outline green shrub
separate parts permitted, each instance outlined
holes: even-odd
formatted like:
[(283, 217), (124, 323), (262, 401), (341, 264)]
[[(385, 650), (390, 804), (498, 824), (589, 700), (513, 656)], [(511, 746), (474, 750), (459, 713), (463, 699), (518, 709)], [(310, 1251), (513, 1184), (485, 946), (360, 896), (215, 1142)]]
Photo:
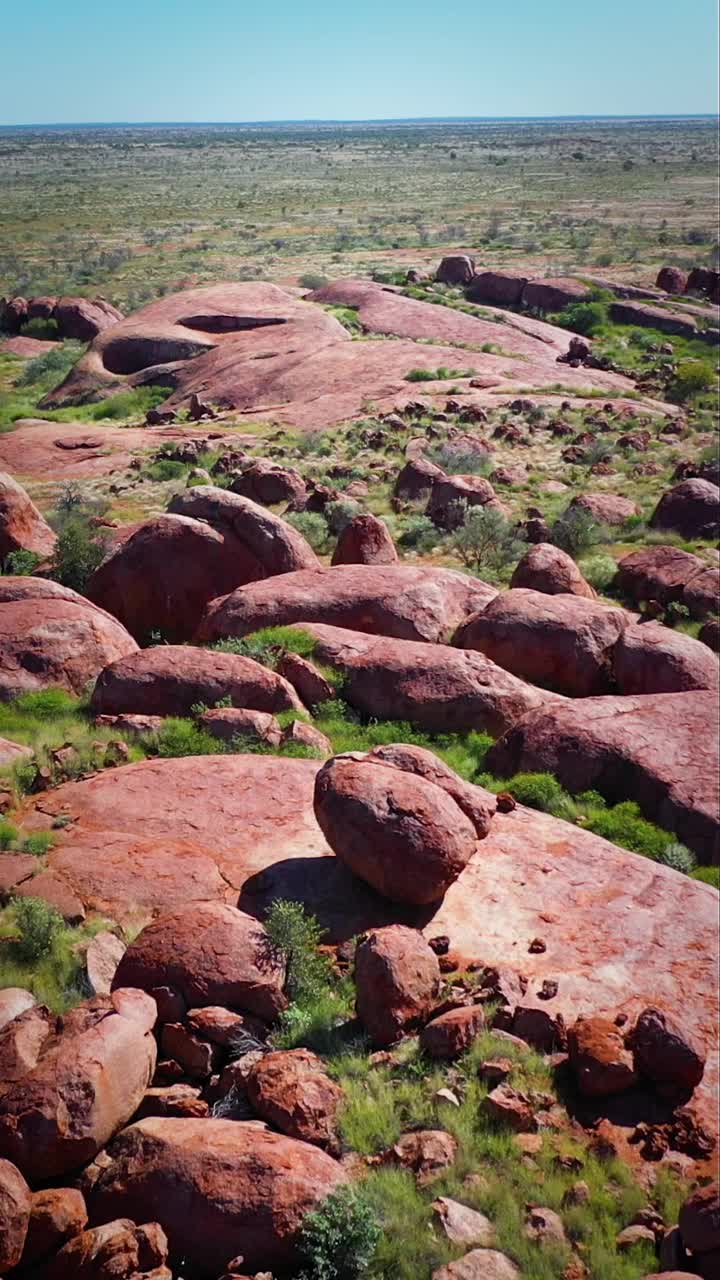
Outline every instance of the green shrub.
[(300, 1274), (300, 1280), (360, 1280), (369, 1275), (371, 1265), (380, 1237), (380, 1227), (375, 1212), (363, 1196), (362, 1188), (341, 1187), (325, 1199), (317, 1209), (306, 1215), (302, 1225), (299, 1243), (301, 1253), (308, 1266)]
[(514, 796), (519, 803), (555, 815), (568, 800), (567, 794), (554, 776), (548, 773), (522, 773), (514, 776), (504, 784), (504, 789)]
[(102, 562), (107, 553), (107, 535), (92, 525), (86, 515), (79, 513), (65, 518), (59, 531), (51, 562), (50, 575), (55, 581), (80, 593), (84, 594), (89, 579)]
[(297, 530), (317, 553), (321, 553), (327, 549), (328, 535), (328, 526), (325, 519), (320, 513), (302, 511), (289, 514), (285, 518), (289, 524)]
[(11, 823), (3, 820), (0, 824), (0, 850), (6, 851), (15, 846), (19, 838), (19, 830)]
[(13, 945), (13, 951), (21, 961), (32, 962), (39, 960), (49, 952), (64, 928), (63, 918), (58, 911), (40, 898), (26, 897), (17, 897), (13, 902), (15, 922), (18, 936)]
[(144, 475), (151, 480), (158, 482), (165, 482), (181, 478), (185, 473), (187, 469), (187, 465), (179, 461), (167, 458), (159, 458), (145, 470)]
[(465, 450), (455, 447), (450, 443), (446, 443), (426, 451), (425, 455), (428, 460), (439, 466), (449, 474), (470, 475), (487, 475), (491, 468), (490, 453)]
[(574, 332), (586, 336), (594, 336), (608, 321), (608, 303), (601, 301), (585, 301), (569, 304), (552, 318), (554, 323)]
[(40, 356), (26, 364), (16, 381), (16, 387), (36, 387), (39, 391), (52, 389), (64, 379), (85, 351), (84, 345), (77, 342), (67, 341)]
[(6, 575), (21, 576), (31, 576), (41, 561), (41, 557), (32, 551), (21, 549), (9, 553), (2, 564), (2, 573)]
[(231, 637), (215, 642), (211, 647), (218, 651), (227, 652), (249, 657), (263, 665), (274, 668), (282, 654), (291, 653), (308, 658), (312, 658), (316, 647), (316, 642), (313, 636), (303, 630), (301, 626), (288, 625), (264, 628), (243, 637)]
[(603, 540), (603, 531), (589, 512), (579, 507), (566, 510), (554, 523), (551, 528), (551, 539), (554, 544), (576, 559), (586, 553), (594, 546)]
[(579, 560), (578, 567), (587, 581), (599, 594), (606, 594), (611, 587), (617, 573), (617, 562), (608, 554), (598, 553)]
[(307, 913), (301, 903), (280, 899), (272, 903), (265, 921), (266, 931), (274, 948), (284, 957), (287, 966), (286, 989), (289, 999), (294, 1002), (303, 1003), (315, 998), (330, 981), (331, 966), (327, 957), (319, 951), (324, 934), (315, 917)]
[(720, 867), (716, 866), (708, 866), (704, 867), (699, 867), (690, 873), (691, 878), (710, 885), (720, 892)]
[(696, 867), (696, 859), (692, 852), (685, 846), (677, 842), (673, 842), (667, 845), (658, 859), (660, 863), (689, 876)]
[(431, 520), (425, 515), (420, 514), (407, 517), (404, 527), (397, 540), (399, 546), (406, 550), (415, 550), (421, 554), (427, 554), (437, 546), (441, 538), (441, 534)]
[(20, 332), (23, 336), (41, 340), (56, 341), (59, 337), (59, 329), (57, 321), (52, 318), (35, 317), (21, 326)]
[(672, 400), (683, 403), (717, 385), (717, 377), (712, 367), (709, 363), (699, 360), (692, 359), (678, 362), (677, 371), (669, 389), (669, 395)]
[(463, 522), (453, 535), (452, 540), (453, 547), (465, 565), (477, 571), (483, 571), (494, 577), (502, 577), (518, 560), (524, 549), (524, 542), (502, 512), (494, 508), (481, 506), (468, 507), (462, 503), (464, 507)]
[(592, 814), (585, 825), (591, 831), (626, 849), (642, 854), (656, 861), (660, 861), (668, 843), (668, 834), (642, 817), (639, 807), (634, 801), (625, 801), (603, 812)]
[(404, 380), (413, 383), (432, 381), (445, 381), (472, 377), (476, 372), (475, 368), (465, 369), (454, 369), (443, 366), (436, 369), (412, 368), (405, 376)]
[(223, 754), (223, 743), (201, 729), (190, 719), (170, 717), (166, 720), (155, 736), (155, 742), (158, 755), (163, 758)]
[(307, 272), (300, 275), (298, 278), (299, 285), (306, 290), (312, 291), (323, 288), (330, 283), (329, 278), (319, 273), (311, 272)]
[(349, 499), (341, 499), (328, 504), (325, 509), (325, 520), (330, 531), (335, 537), (339, 536), (350, 521), (362, 513), (363, 509), (359, 503)]

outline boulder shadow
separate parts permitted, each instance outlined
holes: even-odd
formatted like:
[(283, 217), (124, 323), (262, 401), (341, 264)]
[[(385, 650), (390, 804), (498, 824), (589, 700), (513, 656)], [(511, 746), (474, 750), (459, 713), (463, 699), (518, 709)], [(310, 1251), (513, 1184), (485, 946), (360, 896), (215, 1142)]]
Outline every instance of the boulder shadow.
[(439, 903), (421, 907), (388, 901), (354, 875), (334, 856), (322, 857), (303, 857), (280, 860), (247, 879), (242, 887), (236, 906), (261, 920), (274, 900), (285, 899), (301, 903), (309, 913), (313, 914), (326, 931), (328, 942), (340, 943), (368, 930), (391, 924), (402, 924), (419, 929), (424, 928), (438, 911)]

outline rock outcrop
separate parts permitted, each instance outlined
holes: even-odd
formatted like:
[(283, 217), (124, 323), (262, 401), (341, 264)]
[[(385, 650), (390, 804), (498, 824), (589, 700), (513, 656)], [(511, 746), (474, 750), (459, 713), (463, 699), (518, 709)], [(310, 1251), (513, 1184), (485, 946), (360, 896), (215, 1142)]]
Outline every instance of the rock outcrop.
[(357, 947), (355, 961), (355, 976), (358, 1015), (374, 1044), (381, 1047), (394, 1043), (405, 1032), (419, 1025), (427, 1019), (440, 985), (440, 971), (437, 957), (419, 932), (401, 925), (393, 925), (369, 933)]
[(5, 472), (0, 472), (0, 563), (9, 554), (16, 551), (30, 551), (42, 559), (51, 555), (55, 547), (56, 535), (21, 485)]
[(574, 560), (568, 554), (552, 544), (541, 542), (532, 546), (524, 555), (514, 570), (510, 584), (510, 588), (523, 588), (551, 595), (570, 594), (590, 599), (595, 598), (595, 592), (583, 576)]
[(651, 516), (650, 522), (651, 528), (668, 529), (689, 538), (716, 538), (720, 529), (720, 488), (709, 480), (688, 479), (675, 486), (663, 495)]

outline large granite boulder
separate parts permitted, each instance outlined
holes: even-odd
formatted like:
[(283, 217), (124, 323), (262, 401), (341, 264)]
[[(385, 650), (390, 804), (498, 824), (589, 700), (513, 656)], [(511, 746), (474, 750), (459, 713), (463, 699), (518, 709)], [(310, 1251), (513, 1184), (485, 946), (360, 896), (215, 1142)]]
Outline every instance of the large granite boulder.
[(427, 1020), (440, 986), (440, 971), (437, 957), (419, 931), (400, 925), (392, 925), (373, 931), (361, 940), (356, 950), (355, 973), (357, 1014), (375, 1045), (381, 1047), (394, 1043), (406, 1032)]
[(716, 538), (720, 529), (720, 488), (710, 481), (695, 478), (683, 481), (664, 494), (657, 505), (650, 519), (651, 528), (669, 529), (687, 538)]
[(44, 559), (52, 554), (56, 540), (55, 534), (22, 486), (5, 472), (0, 472), (0, 563), (10, 553), (22, 550), (31, 552)]

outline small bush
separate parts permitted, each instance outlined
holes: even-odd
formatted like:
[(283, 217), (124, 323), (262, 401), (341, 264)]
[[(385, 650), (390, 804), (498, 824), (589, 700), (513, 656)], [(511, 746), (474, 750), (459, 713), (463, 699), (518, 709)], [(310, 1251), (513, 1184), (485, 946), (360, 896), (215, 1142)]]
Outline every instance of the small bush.
[(34, 387), (40, 390), (53, 388), (62, 381), (85, 351), (84, 345), (77, 342), (68, 341), (28, 362), (15, 382), (18, 387)]
[(107, 536), (91, 525), (88, 518), (81, 512), (66, 519), (58, 532), (57, 542), (52, 556), (50, 572), (55, 581), (80, 593), (84, 594), (89, 579), (102, 562), (107, 552)]
[(186, 472), (187, 468), (186, 464), (176, 460), (165, 458), (159, 458), (146, 469), (144, 473), (147, 478), (157, 482), (165, 482), (181, 478)]
[(223, 744), (197, 726), (192, 720), (172, 717), (167, 719), (155, 737), (157, 753), (161, 758), (174, 758), (192, 756), (222, 754)]
[(712, 367), (707, 363), (700, 360), (686, 360), (679, 362), (676, 374), (669, 389), (669, 395), (672, 400), (683, 403), (717, 385), (717, 378)]
[(656, 861), (661, 861), (668, 843), (668, 834), (642, 817), (639, 807), (634, 801), (625, 801), (603, 812), (593, 814), (586, 823), (587, 829), (626, 849), (642, 854)]
[(484, 571), (495, 577), (501, 577), (520, 557), (524, 549), (524, 542), (518, 535), (516, 530), (499, 510), (484, 506), (466, 507), (462, 525), (457, 529), (452, 538), (453, 547), (465, 565), (477, 571)]
[(329, 284), (329, 279), (320, 273), (308, 272), (298, 276), (299, 285), (307, 290), (312, 291), (322, 288)]
[(303, 1003), (313, 998), (328, 984), (331, 970), (329, 959), (319, 951), (324, 934), (315, 917), (306, 913), (305, 908), (301, 903), (280, 899), (271, 904), (265, 923), (266, 931), (274, 948), (285, 958), (287, 966), (286, 991), (291, 1001)]
[(406, 550), (415, 550), (421, 554), (427, 554), (437, 546), (441, 537), (440, 533), (431, 520), (426, 515), (415, 515), (407, 518), (404, 527), (397, 540), (399, 546)]
[(282, 654), (291, 653), (311, 659), (317, 646), (314, 637), (300, 627), (289, 625), (263, 628), (244, 637), (231, 637), (215, 642), (211, 647), (218, 651), (237, 654), (248, 657), (266, 666), (274, 668)]
[(677, 842), (673, 842), (667, 845), (658, 859), (660, 863), (689, 876), (696, 867), (696, 859), (692, 852), (685, 846)]
[(285, 518), (307, 541), (315, 552), (320, 553), (327, 549), (328, 537), (328, 526), (326, 521), (320, 513), (302, 511), (289, 514)]
[(551, 528), (552, 543), (576, 559), (603, 540), (603, 531), (589, 512), (579, 508), (568, 508), (554, 523)]
[(699, 867), (690, 873), (691, 878), (710, 885), (720, 892), (720, 867), (716, 866), (707, 866), (705, 867)]
[(359, 1190), (353, 1187), (342, 1187), (328, 1196), (316, 1210), (305, 1216), (300, 1235), (300, 1251), (308, 1265), (301, 1273), (300, 1280), (360, 1280), (368, 1274), (380, 1237), (380, 1227), (375, 1212)]
[(491, 469), (490, 453), (465, 450), (453, 447), (451, 443), (447, 443), (426, 451), (425, 455), (428, 460), (439, 466), (449, 474), (468, 475), (486, 475)]
[(40, 898), (26, 897), (17, 897), (13, 902), (16, 929), (18, 934), (12, 949), (21, 961), (34, 962), (40, 959), (48, 953), (64, 928), (64, 921), (59, 912)]
[(608, 322), (608, 306), (606, 302), (600, 301), (587, 301), (570, 304), (552, 318), (555, 323), (573, 332), (586, 336), (593, 336)]
[(2, 564), (2, 573), (6, 575), (19, 576), (31, 576), (41, 561), (41, 557), (29, 550), (21, 549), (9, 553)]
[(21, 326), (20, 332), (23, 336), (41, 340), (56, 341), (59, 337), (59, 330), (57, 322), (51, 318), (35, 317)]
[(617, 573), (617, 563), (610, 555), (599, 553), (581, 560), (578, 566), (586, 580), (599, 594), (606, 594), (610, 588)]
[(325, 520), (330, 531), (335, 537), (339, 536), (350, 521), (362, 513), (363, 509), (359, 503), (349, 499), (341, 499), (326, 505), (325, 511)]
[(504, 789), (511, 793), (519, 803), (552, 814), (557, 814), (567, 800), (567, 794), (554, 776), (547, 773), (526, 773), (516, 775), (507, 782)]
[(453, 369), (442, 366), (435, 369), (413, 368), (405, 375), (405, 381), (415, 383), (433, 381), (446, 381), (471, 377), (476, 373), (476, 369)]

